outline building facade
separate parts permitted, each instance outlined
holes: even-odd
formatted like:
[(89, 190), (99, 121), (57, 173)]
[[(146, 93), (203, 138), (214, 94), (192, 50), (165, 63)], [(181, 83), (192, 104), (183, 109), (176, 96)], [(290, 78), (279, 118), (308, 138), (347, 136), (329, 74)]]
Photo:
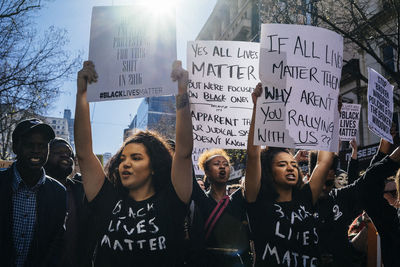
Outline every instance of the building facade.
[(49, 124), (53, 129), (57, 137), (60, 137), (70, 142), (70, 137), (68, 125), (68, 120), (64, 118), (48, 117), (43, 117), (43, 120)]
[(157, 131), (167, 138), (174, 138), (175, 134), (175, 123), (176, 119), (175, 100), (175, 96), (161, 96), (159, 97), (148, 97), (143, 99), (138, 108), (137, 113), (134, 118), (130, 124), (128, 129), (125, 129), (124, 134), (124, 139), (133, 133), (133, 129), (149, 130), (153, 130)]
[(259, 12), (256, 0), (218, 0), (209, 18), (201, 30), (196, 39), (199, 40), (224, 40), (247, 41), (258, 41), (260, 23), (259, 25)]
[(71, 110), (69, 109), (64, 109), (64, 114), (63, 118), (67, 120), (68, 125), (68, 129), (70, 141), (70, 143), (73, 149), (75, 150), (74, 135), (74, 120), (75, 119), (71, 118)]

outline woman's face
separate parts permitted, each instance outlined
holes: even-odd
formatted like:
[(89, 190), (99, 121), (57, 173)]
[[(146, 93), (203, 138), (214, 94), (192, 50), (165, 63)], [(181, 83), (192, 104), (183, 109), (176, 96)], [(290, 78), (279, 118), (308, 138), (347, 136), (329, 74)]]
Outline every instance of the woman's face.
[(230, 174), (230, 167), (229, 163), (224, 156), (216, 156), (210, 160), (207, 164), (207, 168), (206, 173), (207, 177), (209, 178), (211, 183), (225, 183), (228, 181)]
[(276, 154), (273, 160), (272, 165), (272, 173), (274, 182), (278, 187), (282, 187), (286, 188), (295, 186), (297, 184), (299, 175), (296, 161), (292, 155), (284, 152), (279, 152), (281, 153)]
[(139, 188), (144, 185), (148, 184), (152, 182), (152, 172), (150, 159), (147, 153), (146, 149), (144, 145), (139, 143), (131, 143), (126, 145), (121, 154), (120, 159), (120, 163), (118, 169), (122, 185), (129, 189), (135, 189)]

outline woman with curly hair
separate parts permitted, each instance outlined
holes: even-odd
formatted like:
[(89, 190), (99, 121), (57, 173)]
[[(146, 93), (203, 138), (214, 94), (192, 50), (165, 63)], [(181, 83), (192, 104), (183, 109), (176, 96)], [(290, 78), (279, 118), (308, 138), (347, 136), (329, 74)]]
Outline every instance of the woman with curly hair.
[(259, 82), (252, 95), (254, 106), (247, 147), (247, 161), (245, 181), (245, 198), (248, 203), (247, 208), (249, 223), (255, 247), (256, 259), (256, 266), (316, 266), (318, 262), (318, 235), (316, 227), (317, 223), (313, 208), (320, 194), (333, 159), (333, 153), (321, 151), (318, 154), (317, 164), (311, 176), (311, 181), (303, 186), (301, 172), (295, 159), (288, 149), (282, 148), (267, 148), (262, 151), (259, 146), (253, 146), (256, 103), (257, 98), (261, 95), (262, 87)]
[(242, 190), (237, 190), (231, 195), (227, 195), (227, 185), (230, 175), (230, 159), (226, 152), (222, 149), (211, 149), (203, 152), (200, 156), (198, 162), (199, 167), (205, 172), (205, 178), (210, 185), (209, 191), (205, 193), (201, 190), (199, 186), (195, 185), (193, 191), (193, 199), (196, 206), (200, 212), (204, 225), (204, 239), (206, 251), (206, 261), (205, 266), (252, 266), (249, 238), (248, 237), (248, 225), (245, 210), (244, 199), (242, 194)]
[(192, 139), (192, 130), (187, 90), (188, 73), (181, 68), (180, 62), (175, 62), (171, 76), (174, 80), (178, 80), (178, 94), (176, 98), (177, 111), (176, 116), (176, 146), (173, 158), (170, 149), (164, 139), (154, 132), (148, 131), (139, 131), (125, 141), (123, 145), (113, 157), (104, 171), (93, 151), (89, 115), (89, 106), (86, 99), (87, 83), (96, 82), (97, 76), (92, 62), (86, 61), (78, 74), (78, 85), (75, 116), (75, 143), (86, 197), (93, 215), (97, 234), (97, 248), (94, 259), (94, 266), (175, 266), (180, 263), (179, 247), (183, 238), (182, 231), (183, 223), (192, 189), (192, 167), (191, 163)]

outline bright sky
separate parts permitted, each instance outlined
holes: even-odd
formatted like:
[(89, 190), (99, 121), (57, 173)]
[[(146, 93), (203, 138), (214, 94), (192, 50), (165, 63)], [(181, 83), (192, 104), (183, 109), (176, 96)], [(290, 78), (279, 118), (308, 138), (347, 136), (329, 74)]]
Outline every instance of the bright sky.
[[(52, 25), (57, 27), (67, 29), (70, 41), (68, 47), (75, 55), (78, 51), (82, 51), (84, 60), (88, 58), (88, 52), (90, 32), (90, 26), (92, 7), (97, 6), (124, 5), (142, 2), (150, 4), (154, 6), (156, 1), (164, 5), (176, 2), (177, 8), (177, 53), (178, 59), (183, 61), (184, 66), (186, 61), (186, 43), (195, 39), (204, 24), (211, 13), (217, 0), (142, 0), (133, 0), (129, 1), (125, 0), (56, 0), (49, 3), (46, 2), (46, 7), (42, 10), (38, 19), (38, 25), (44, 29)], [(94, 153), (101, 154), (108, 152), (114, 154), (122, 143), (123, 129), (128, 127), (128, 126), (135, 115), (141, 99), (135, 99), (133, 100), (120, 100), (112, 102), (99, 102), (90, 105), (91, 111), (93, 139)], [(57, 117), (63, 117), (63, 110), (69, 108), (74, 115), (75, 103), (76, 81), (66, 81), (62, 89), (63, 93), (55, 104), (53, 109), (48, 114), (48, 116)]]

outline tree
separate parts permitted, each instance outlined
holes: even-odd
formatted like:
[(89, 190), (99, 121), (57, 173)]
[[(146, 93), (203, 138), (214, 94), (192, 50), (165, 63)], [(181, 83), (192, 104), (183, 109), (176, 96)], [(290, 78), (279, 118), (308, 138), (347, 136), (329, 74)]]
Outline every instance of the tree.
[(42, 7), (42, 0), (0, 0), (0, 126), (0, 158), (5, 159), (10, 157), (10, 134), (17, 123), (29, 114), (44, 114), (59, 95), (63, 81), (75, 73), (80, 61), (79, 56), (73, 57), (64, 48), (68, 42), (66, 30), (50, 27), (42, 36), (38, 32), (34, 23), (35, 16)]
[[(356, 53), (360, 51), (368, 54), (381, 66), (387, 77), (400, 88), (400, 56), (399, 52), (400, 40), (400, 1), (396, 0), (260, 0), (260, 17), (262, 22), (267, 23), (309, 24), (330, 29), (340, 34), (344, 37), (346, 51), (352, 51)], [(394, 62), (388, 62), (380, 50), (386, 47), (392, 50), (392, 55), (396, 55)], [(351, 73), (365, 82), (369, 80), (359, 72)], [(399, 104), (399, 97), (397, 94), (397, 101)]]
[(226, 151), (231, 160), (232, 165), (234, 166), (235, 170), (243, 169), (244, 170), (246, 165), (247, 155), (246, 150), (244, 149), (226, 149)]

